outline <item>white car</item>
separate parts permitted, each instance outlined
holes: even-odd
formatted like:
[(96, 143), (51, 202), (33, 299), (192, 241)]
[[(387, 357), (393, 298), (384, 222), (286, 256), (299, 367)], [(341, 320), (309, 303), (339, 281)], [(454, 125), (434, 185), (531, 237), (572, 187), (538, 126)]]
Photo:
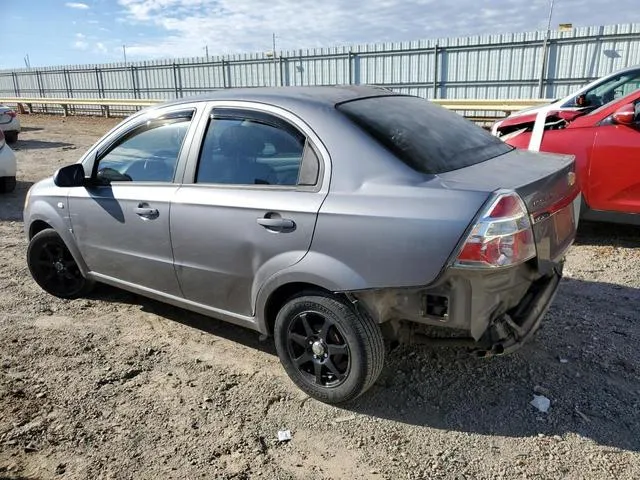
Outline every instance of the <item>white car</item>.
[(6, 144), (3, 132), (0, 129), (0, 193), (8, 193), (14, 191), (16, 184), (16, 171), (17, 167), (15, 154), (7, 144)]
[(19, 133), (21, 128), (19, 119), (15, 111), (9, 107), (0, 105), (0, 129), (4, 134), (7, 143), (12, 144), (17, 142)]
[(492, 128), (492, 134), (501, 137), (525, 128), (533, 128), (538, 113), (542, 110), (565, 111), (592, 111), (612, 101), (623, 97), (640, 88), (640, 64), (613, 73), (607, 76), (598, 79), (565, 97), (554, 101), (549, 104), (528, 108), (514, 113), (506, 118), (495, 123)]

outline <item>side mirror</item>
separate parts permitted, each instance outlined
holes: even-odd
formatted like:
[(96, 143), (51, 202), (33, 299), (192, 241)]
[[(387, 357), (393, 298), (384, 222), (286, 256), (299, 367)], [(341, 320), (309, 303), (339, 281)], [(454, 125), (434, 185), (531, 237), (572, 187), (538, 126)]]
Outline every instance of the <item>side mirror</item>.
[(71, 164), (56, 171), (53, 177), (55, 185), (59, 187), (80, 187), (85, 185), (85, 173), (82, 164)]
[(624, 125), (632, 125), (636, 122), (635, 108), (634, 104), (629, 103), (623, 106), (614, 112), (612, 116), (614, 123)]

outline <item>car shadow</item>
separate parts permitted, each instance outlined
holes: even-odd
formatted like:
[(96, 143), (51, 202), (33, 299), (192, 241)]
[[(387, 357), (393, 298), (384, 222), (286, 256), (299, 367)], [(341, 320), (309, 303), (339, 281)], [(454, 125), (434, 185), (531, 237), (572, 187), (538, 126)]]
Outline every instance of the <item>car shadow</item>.
[(38, 480), (38, 477), (29, 476), (15, 475), (10, 475), (12, 474), (6, 475), (0, 474), (0, 480)]
[(633, 248), (637, 247), (639, 242), (638, 239), (640, 230), (639, 226), (599, 222), (585, 221), (581, 221), (579, 226), (575, 243), (578, 245), (591, 245)]
[(276, 355), (275, 347), (271, 339), (262, 342), (258, 333), (248, 329), (164, 303), (104, 284), (98, 284), (87, 298), (110, 302), (126, 303), (132, 305), (139, 305), (144, 312), (151, 313), (212, 335), (219, 336), (246, 346), (272, 355)]
[[(640, 290), (623, 286), (565, 278), (554, 302), (536, 339), (515, 354), (487, 359), (476, 358), (464, 349), (402, 346), (388, 354), (383, 374), (371, 390), (360, 398), (341, 407), (353, 412), (417, 426), (492, 436), (524, 437), (573, 433), (601, 444), (627, 450), (640, 451), (640, 440), (638, 436), (637, 399), (640, 392), (640, 363), (636, 348), (640, 341), (640, 324), (636, 321)], [(262, 342), (256, 332), (190, 312), (114, 288), (100, 285), (92, 295), (92, 299), (141, 305), (143, 310), (272, 355), (276, 354), (272, 339)], [(549, 413), (540, 413), (530, 403), (535, 392), (552, 400)], [(577, 303), (587, 308), (575, 309)]]
[(62, 148), (75, 149), (76, 145), (66, 142), (34, 140), (30, 139), (26, 140), (19, 138), (17, 143), (10, 145), (11, 148), (16, 151), (27, 150), (49, 149), (56, 148)]
[(27, 182), (18, 180), (14, 192), (8, 193), (0, 194), (0, 221), (23, 221), (23, 208), (26, 195), (33, 182)]
[(94, 201), (107, 213), (115, 220), (122, 224), (125, 223), (125, 219), (124, 212), (121, 205), (121, 202), (114, 197), (111, 186), (102, 186), (88, 189), (89, 196)]
[(0, 480), (39, 480), (37, 479), (39, 478), (30, 476), (12, 475), (1, 475), (0, 473)]
[(22, 126), (20, 131), (23, 132), (27, 132), (40, 131), (44, 130), (44, 127), (38, 127)]

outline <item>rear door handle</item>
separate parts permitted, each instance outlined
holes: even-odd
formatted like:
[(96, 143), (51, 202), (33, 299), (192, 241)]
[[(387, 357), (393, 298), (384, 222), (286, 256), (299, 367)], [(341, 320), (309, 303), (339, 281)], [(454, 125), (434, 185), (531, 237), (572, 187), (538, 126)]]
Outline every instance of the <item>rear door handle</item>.
[(149, 205), (145, 203), (139, 203), (138, 207), (135, 208), (134, 211), (139, 216), (147, 218), (156, 217), (159, 215), (159, 211), (157, 209), (149, 207)]
[(262, 226), (269, 230), (275, 231), (279, 231), (292, 230), (295, 228), (295, 223), (292, 219), (280, 218), (279, 217), (273, 218), (266, 217), (262, 218), (258, 218), (257, 223)]

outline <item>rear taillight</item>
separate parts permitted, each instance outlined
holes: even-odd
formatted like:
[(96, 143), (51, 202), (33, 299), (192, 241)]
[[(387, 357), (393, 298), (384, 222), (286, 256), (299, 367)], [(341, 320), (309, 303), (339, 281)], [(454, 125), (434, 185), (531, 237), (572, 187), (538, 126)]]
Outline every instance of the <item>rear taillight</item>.
[(497, 193), (495, 200), (482, 212), (479, 220), (472, 229), (457, 257), (455, 265), (469, 267), (491, 268), (504, 267), (522, 263), (536, 256), (536, 250), (533, 232), (526, 206), (518, 194), (511, 191)]
[(4, 147), (5, 143), (5, 138), (2, 130), (0, 130), (0, 149)]
[(5, 114), (12, 118), (15, 118), (17, 114), (16, 113), (15, 111), (11, 110), (7, 111), (6, 110)]

